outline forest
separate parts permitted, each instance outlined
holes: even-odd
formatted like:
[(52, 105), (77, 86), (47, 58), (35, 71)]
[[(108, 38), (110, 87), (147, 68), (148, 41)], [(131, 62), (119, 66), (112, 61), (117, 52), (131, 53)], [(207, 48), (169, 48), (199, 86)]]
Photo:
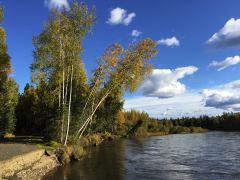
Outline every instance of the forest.
[[(41, 33), (33, 37), (32, 40), (34, 46), (32, 63), (30, 67), (31, 75), (31, 82), (25, 85), (24, 92), (20, 93), (17, 83), (11, 75), (13, 71), (11, 64), (11, 59), (7, 47), (5, 29), (0, 25), (0, 136), (29, 135), (42, 136), (48, 140), (53, 140), (65, 145), (77, 143), (84, 136), (91, 134), (108, 132), (117, 135), (125, 136), (130, 134), (137, 135), (144, 135), (157, 133), (163, 135), (167, 134), (182, 133), (202, 132), (206, 130), (240, 130), (240, 114), (236, 113), (223, 114), (222, 116), (212, 117), (205, 116), (189, 118), (170, 119), (160, 119), (152, 118), (146, 113), (133, 110), (129, 111), (124, 111), (123, 106), (125, 93), (135, 91), (147, 75), (152, 72), (151, 60), (157, 55), (158, 51), (156, 42), (150, 38), (130, 43), (128, 47), (124, 47), (117, 43), (110, 45), (96, 62), (96, 68), (88, 78), (82, 57), (84, 51), (83, 44), (84, 39), (91, 31), (97, 19), (94, 7), (90, 8), (85, 4), (74, 1), (68, 10), (64, 9), (60, 10), (52, 9), (48, 21), (42, 29)], [(2, 6), (0, 9), (0, 24), (4, 19), (4, 10)]]

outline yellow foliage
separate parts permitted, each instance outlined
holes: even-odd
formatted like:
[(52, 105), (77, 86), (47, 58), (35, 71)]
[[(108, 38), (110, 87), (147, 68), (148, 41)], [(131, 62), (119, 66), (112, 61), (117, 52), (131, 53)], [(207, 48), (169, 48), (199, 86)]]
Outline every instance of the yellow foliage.
[(118, 124), (123, 125), (125, 122), (124, 112), (120, 111), (117, 113), (117, 118)]
[(16, 137), (15, 136), (15, 135), (10, 133), (6, 133), (4, 136), (4, 139), (8, 139)]

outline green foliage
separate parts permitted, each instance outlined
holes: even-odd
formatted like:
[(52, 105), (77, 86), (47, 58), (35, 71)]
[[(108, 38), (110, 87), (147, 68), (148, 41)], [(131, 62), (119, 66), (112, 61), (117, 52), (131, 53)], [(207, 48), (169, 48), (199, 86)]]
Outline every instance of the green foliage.
[[(49, 139), (62, 139), (66, 132), (68, 112), (69, 97), (70, 92), (72, 96), (71, 109), (70, 115), (71, 114), (70, 134), (73, 134), (80, 122), (79, 116), (84, 102), (87, 97), (87, 91), (88, 89), (86, 71), (82, 59), (80, 58), (83, 51), (82, 42), (87, 33), (91, 31), (92, 26), (95, 20), (94, 10), (89, 9), (84, 3), (78, 4), (77, 1), (71, 4), (69, 11), (65, 10), (59, 11), (55, 9), (52, 10), (49, 20), (40, 35), (33, 38), (33, 43), (35, 47), (34, 54), (34, 61), (31, 66), (32, 76), (32, 80), (36, 86), (36, 93), (39, 100), (36, 105), (36, 112), (32, 113), (34, 119), (41, 123), (40, 125), (34, 125), (42, 128), (41, 132)], [(74, 76), (71, 84), (73, 89), (72, 94), (70, 91), (70, 73)], [(70, 67), (74, 68), (72, 72)]]
[(47, 145), (53, 147), (53, 148), (57, 148), (61, 146), (61, 144), (55, 141), (49, 141), (51, 142), (47, 143)]
[(223, 115), (219, 116), (215, 116), (211, 117), (207, 116), (193, 117), (192, 118), (188, 117), (179, 118), (171, 121), (174, 123), (182, 126), (192, 127), (190, 126), (200, 127), (211, 130), (220, 130), (229, 131), (234, 130), (239, 131), (240, 129), (240, 113), (224, 113)]
[(169, 134), (190, 133), (194, 133), (205, 132), (208, 130), (212, 130), (235, 131), (240, 131), (240, 113), (226, 113), (221, 116), (215, 116), (211, 117), (207, 116), (193, 117), (187, 117), (165, 120), (167, 119), (160, 119), (150, 118), (146, 113), (133, 110), (124, 113), (126, 121), (124, 124), (125, 130), (125, 134), (135, 125), (138, 120), (143, 120), (144, 123), (138, 129), (135, 133), (137, 135), (142, 134), (146, 134), (146, 133), (155, 135), (153, 134), (164, 135)]
[[(188, 125), (183, 123), (183, 121), (179, 120), (168, 120), (162, 119), (164, 120), (159, 120), (154, 118), (150, 118), (147, 113), (133, 110), (130, 111), (124, 112), (125, 120), (125, 122), (122, 127), (121, 132), (122, 135), (132, 135), (137, 136), (158, 135), (176, 134), (189, 133), (196, 133), (203, 132), (207, 131), (207, 129), (200, 127), (186, 126)], [(138, 122), (142, 122), (140, 126), (136, 126), (140, 123)], [(199, 124), (195, 124), (197, 125), (199, 126)]]
[(117, 115), (118, 117), (118, 112), (122, 110), (123, 106), (123, 102), (122, 97), (123, 93), (121, 91), (123, 90), (120, 88), (115, 90), (105, 99), (105, 100), (101, 106), (99, 108), (96, 113), (95, 121), (93, 121), (92, 126), (92, 131), (95, 132), (103, 132), (107, 131), (110, 132), (115, 133), (117, 128), (118, 122)]
[[(10, 58), (7, 52), (6, 38), (4, 29), (0, 26), (0, 134), (5, 134), (10, 133), (8, 134), (14, 133), (16, 120), (15, 109), (18, 102), (18, 86), (16, 82), (13, 78), (10, 77), (10, 74), (12, 71)], [(1, 6), (0, 8), (0, 22), (2, 21), (3, 15), (3, 10)]]
[(179, 126), (173, 126), (170, 130), (170, 134), (180, 134), (187, 133), (191, 133), (191, 129), (187, 127)]

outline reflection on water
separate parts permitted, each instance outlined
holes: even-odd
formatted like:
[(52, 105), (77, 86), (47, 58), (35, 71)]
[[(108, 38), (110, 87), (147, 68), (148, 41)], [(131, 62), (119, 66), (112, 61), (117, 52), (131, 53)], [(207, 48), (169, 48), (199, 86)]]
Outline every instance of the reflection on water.
[(105, 180), (138, 179), (167, 179), (165, 180), (183, 179), (240, 179), (240, 133), (236, 132), (210, 132), (208, 133), (161, 136), (138, 139), (126, 139), (104, 144), (96, 148), (92, 148), (88, 157), (81, 161), (70, 164), (64, 167), (60, 167), (47, 176), (46, 179), (62, 179)]

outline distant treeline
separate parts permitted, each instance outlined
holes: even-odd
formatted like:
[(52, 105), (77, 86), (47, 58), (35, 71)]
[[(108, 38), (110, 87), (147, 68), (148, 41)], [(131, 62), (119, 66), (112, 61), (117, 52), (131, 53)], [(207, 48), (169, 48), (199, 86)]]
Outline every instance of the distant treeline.
[(173, 125), (175, 126), (177, 125), (189, 127), (193, 126), (205, 128), (210, 130), (214, 130), (233, 131), (239, 131), (240, 129), (240, 113), (224, 113), (224, 114), (220, 116), (215, 116), (211, 117), (204, 115), (206, 116), (195, 117), (189, 118), (191, 117), (185, 117), (172, 120), (170, 120)]
[(122, 122), (124, 121), (124, 125), (123, 127), (128, 129), (133, 126), (133, 124), (140, 120), (143, 122), (141, 127), (136, 131), (136, 135), (143, 135), (148, 133), (169, 134), (182, 133), (186, 133), (201, 132), (206, 130), (210, 130), (233, 131), (240, 131), (240, 113), (224, 113), (223, 115), (210, 117), (205, 115), (198, 117), (185, 117), (174, 119), (161, 119), (151, 118), (147, 113), (131, 110), (132, 111), (124, 112), (124, 118), (125, 118)]

